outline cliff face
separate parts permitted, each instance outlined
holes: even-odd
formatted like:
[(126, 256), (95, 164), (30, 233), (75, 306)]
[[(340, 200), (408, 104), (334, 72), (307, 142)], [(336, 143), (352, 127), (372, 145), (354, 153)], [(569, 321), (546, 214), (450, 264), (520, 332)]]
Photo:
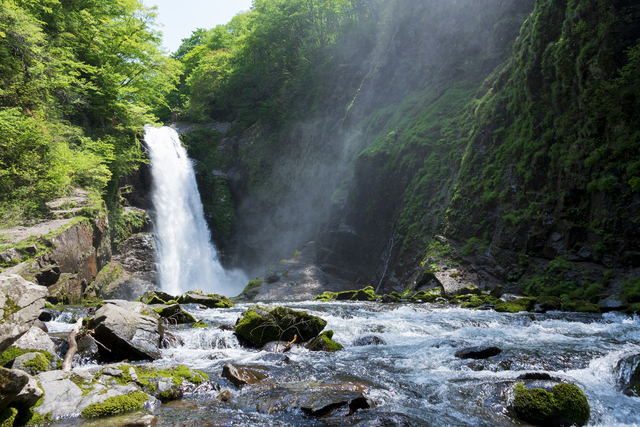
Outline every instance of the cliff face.
[[(579, 289), (583, 282), (605, 284), (617, 275), (621, 277), (640, 265), (639, 253), (639, 118), (640, 5), (627, 1), (583, 1), (538, 1), (521, 30), (510, 57), (470, 94), (473, 88), (450, 84), (402, 119), (395, 120), (393, 132), (379, 138), (356, 158), (353, 183), (343, 205), (335, 206), (333, 224), (325, 233), (326, 262), (339, 270), (352, 272), (374, 285), (381, 279), (382, 288), (395, 289), (414, 284), (424, 270), (451, 269), (459, 282), (474, 280), (489, 285), (510, 282), (519, 284), (523, 291), (542, 292), (557, 282), (548, 279), (549, 260), (562, 259), (564, 272), (577, 271), (578, 278), (565, 278), (566, 287)], [(441, 280), (452, 275), (439, 272)]]

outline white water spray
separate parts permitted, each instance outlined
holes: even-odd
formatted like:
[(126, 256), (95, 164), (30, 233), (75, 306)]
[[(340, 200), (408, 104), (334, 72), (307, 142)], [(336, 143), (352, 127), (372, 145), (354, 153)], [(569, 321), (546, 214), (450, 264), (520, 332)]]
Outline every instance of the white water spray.
[(225, 271), (218, 259), (217, 252), (211, 241), (210, 232), (204, 219), (203, 208), (197, 187), (192, 163), (183, 147), (175, 130), (168, 127), (157, 128), (150, 126), (145, 126), (145, 140), (148, 145), (153, 182), (152, 199), (155, 211), (154, 220), (154, 233), (157, 255), (159, 286), (162, 290), (173, 295), (178, 295), (190, 290), (199, 288), (206, 292), (213, 292), (231, 296), (238, 295), (248, 281), (240, 270)]

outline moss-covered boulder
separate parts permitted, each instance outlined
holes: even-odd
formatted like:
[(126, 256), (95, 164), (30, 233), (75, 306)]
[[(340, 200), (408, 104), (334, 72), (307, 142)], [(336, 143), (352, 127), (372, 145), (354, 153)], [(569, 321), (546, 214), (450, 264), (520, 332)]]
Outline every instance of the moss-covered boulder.
[(599, 305), (584, 301), (580, 300), (576, 300), (572, 301), (566, 301), (562, 303), (562, 309), (566, 311), (571, 311), (583, 313), (600, 313), (601, 311)]
[(540, 296), (536, 301), (534, 307), (534, 311), (538, 313), (544, 313), (548, 311), (559, 310), (562, 308), (562, 302), (560, 298), (551, 296)]
[(455, 296), (468, 295), (480, 295), (482, 294), (482, 290), (478, 287), (471, 284), (468, 284), (456, 290), (454, 293)]
[(227, 297), (217, 294), (204, 293), (200, 290), (192, 290), (178, 297), (176, 301), (180, 304), (190, 304), (190, 303), (203, 305), (209, 308), (229, 308), (234, 306), (234, 303)]
[(334, 333), (331, 329), (323, 332), (317, 337), (310, 341), (306, 346), (307, 349), (311, 351), (316, 351), (335, 352), (343, 349), (344, 347), (340, 344), (332, 340)]
[(150, 305), (157, 304), (166, 304), (170, 301), (175, 300), (175, 297), (167, 293), (159, 291), (148, 291), (143, 294), (137, 301)]
[(558, 384), (553, 387), (552, 392), (539, 388), (527, 389), (523, 383), (518, 383), (514, 389), (514, 397), (511, 407), (518, 418), (531, 424), (541, 426), (582, 425), (586, 424), (590, 416), (590, 407), (585, 395), (577, 386), (565, 383)]
[(158, 313), (169, 325), (176, 324), (195, 323), (196, 319), (190, 314), (182, 309), (182, 307), (178, 304), (172, 304), (168, 305), (163, 305), (159, 307), (155, 307), (154, 311)]
[[(495, 306), (503, 301), (490, 295), (483, 295), (466, 295), (468, 301), (461, 302), (461, 308), (469, 308), (488, 307)], [(461, 297), (457, 297), (458, 300)]]
[(338, 292), (336, 296), (336, 300), (341, 300), (364, 301), (376, 301), (381, 297), (375, 293), (373, 287), (369, 286), (362, 289), (350, 291)]
[(428, 289), (419, 291), (412, 296), (411, 295), (410, 301), (413, 302), (433, 303), (437, 298), (441, 298), (443, 296), (441, 287), (435, 287)]
[(141, 409), (144, 404), (150, 398), (147, 394), (140, 392), (134, 392), (129, 394), (109, 397), (104, 402), (94, 403), (88, 406), (81, 412), (81, 416), (85, 418), (98, 417), (113, 415), (124, 412), (132, 411), (137, 409)]
[(326, 321), (316, 316), (314, 316), (302, 311), (297, 311), (281, 306), (269, 309), (264, 307), (254, 306), (247, 310), (237, 324), (235, 330), (237, 335), (249, 341), (252, 345), (261, 346), (268, 342), (275, 341), (292, 341), (296, 334), (299, 341), (308, 341), (318, 336), (326, 325)]
[(313, 300), (319, 300), (325, 302), (331, 301), (336, 299), (337, 295), (337, 293), (325, 291), (321, 294), (313, 298)]
[(495, 309), (498, 312), (502, 312), (513, 313), (532, 310), (535, 306), (536, 298), (530, 297), (522, 297), (524, 298), (519, 298), (509, 301), (504, 301), (496, 304)]

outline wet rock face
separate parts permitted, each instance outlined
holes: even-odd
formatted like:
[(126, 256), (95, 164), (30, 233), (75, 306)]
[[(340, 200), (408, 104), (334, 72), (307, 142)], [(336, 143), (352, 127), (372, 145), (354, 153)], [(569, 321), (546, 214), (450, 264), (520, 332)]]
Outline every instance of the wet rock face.
[(17, 275), (11, 275), (0, 277), (0, 353), (4, 351), (25, 333), (29, 330), (44, 308), (47, 291), (46, 287), (40, 286), (27, 281)]
[(98, 310), (94, 316), (87, 321), (87, 328), (95, 330), (94, 337), (111, 351), (107, 351), (100, 347), (101, 356), (109, 360), (155, 360), (161, 358), (160, 349), (164, 328), (156, 318), (135, 313), (112, 304), (107, 304)]
[(155, 247), (152, 235), (148, 233), (139, 233), (120, 243), (118, 253), (113, 256), (111, 263), (98, 274), (95, 281), (84, 293), (85, 297), (96, 298), (135, 300), (146, 292), (155, 290), (156, 277), (155, 264)]

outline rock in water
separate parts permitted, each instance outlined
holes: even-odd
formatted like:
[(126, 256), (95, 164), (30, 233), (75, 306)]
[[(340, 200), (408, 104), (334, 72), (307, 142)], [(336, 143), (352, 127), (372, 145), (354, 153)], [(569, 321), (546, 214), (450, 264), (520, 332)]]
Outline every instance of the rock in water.
[(253, 369), (241, 367), (237, 367), (228, 363), (223, 366), (222, 377), (229, 379), (236, 388), (239, 388), (245, 385), (256, 384), (268, 377), (264, 374)]
[(501, 353), (503, 351), (496, 347), (479, 346), (467, 348), (460, 350), (455, 353), (455, 357), (463, 359), (484, 359), (495, 356)]
[(153, 317), (137, 314), (112, 304), (108, 304), (100, 308), (96, 314), (87, 321), (87, 328), (95, 330), (94, 336), (98, 342), (107, 347), (110, 351), (100, 347), (101, 356), (110, 360), (155, 360), (161, 358), (160, 347), (165, 328)]
[(353, 342), (354, 347), (355, 346), (359, 346), (380, 345), (386, 345), (385, 341), (381, 338), (377, 336), (373, 335), (368, 335), (370, 336), (364, 336), (357, 339)]
[(177, 302), (181, 304), (191, 304), (189, 303), (201, 304), (209, 308), (226, 308), (233, 307), (234, 303), (226, 297), (218, 294), (212, 294), (204, 293), (200, 290), (192, 290), (178, 297)]
[(46, 295), (48, 291), (46, 287), (34, 284), (17, 275), (9, 275), (0, 278), (0, 353), (2, 353), (20, 337), (29, 330), (44, 308)]
[(552, 393), (540, 388), (527, 388), (523, 382), (515, 385), (512, 408), (518, 418), (535, 425), (544, 426), (563, 426), (576, 425), (581, 426), (587, 423), (590, 417), (590, 407), (585, 395), (577, 386), (565, 383), (554, 385)]
[(279, 306), (268, 310), (262, 307), (254, 306), (247, 310), (237, 324), (235, 330), (236, 334), (249, 341), (252, 345), (261, 346), (269, 342), (276, 341), (284, 341), (291, 342), (297, 334), (297, 341), (308, 341), (318, 336), (319, 334), (326, 325), (326, 321), (316, 316), (314, 316), (302, 311), (297, 311), (287, 308)]

